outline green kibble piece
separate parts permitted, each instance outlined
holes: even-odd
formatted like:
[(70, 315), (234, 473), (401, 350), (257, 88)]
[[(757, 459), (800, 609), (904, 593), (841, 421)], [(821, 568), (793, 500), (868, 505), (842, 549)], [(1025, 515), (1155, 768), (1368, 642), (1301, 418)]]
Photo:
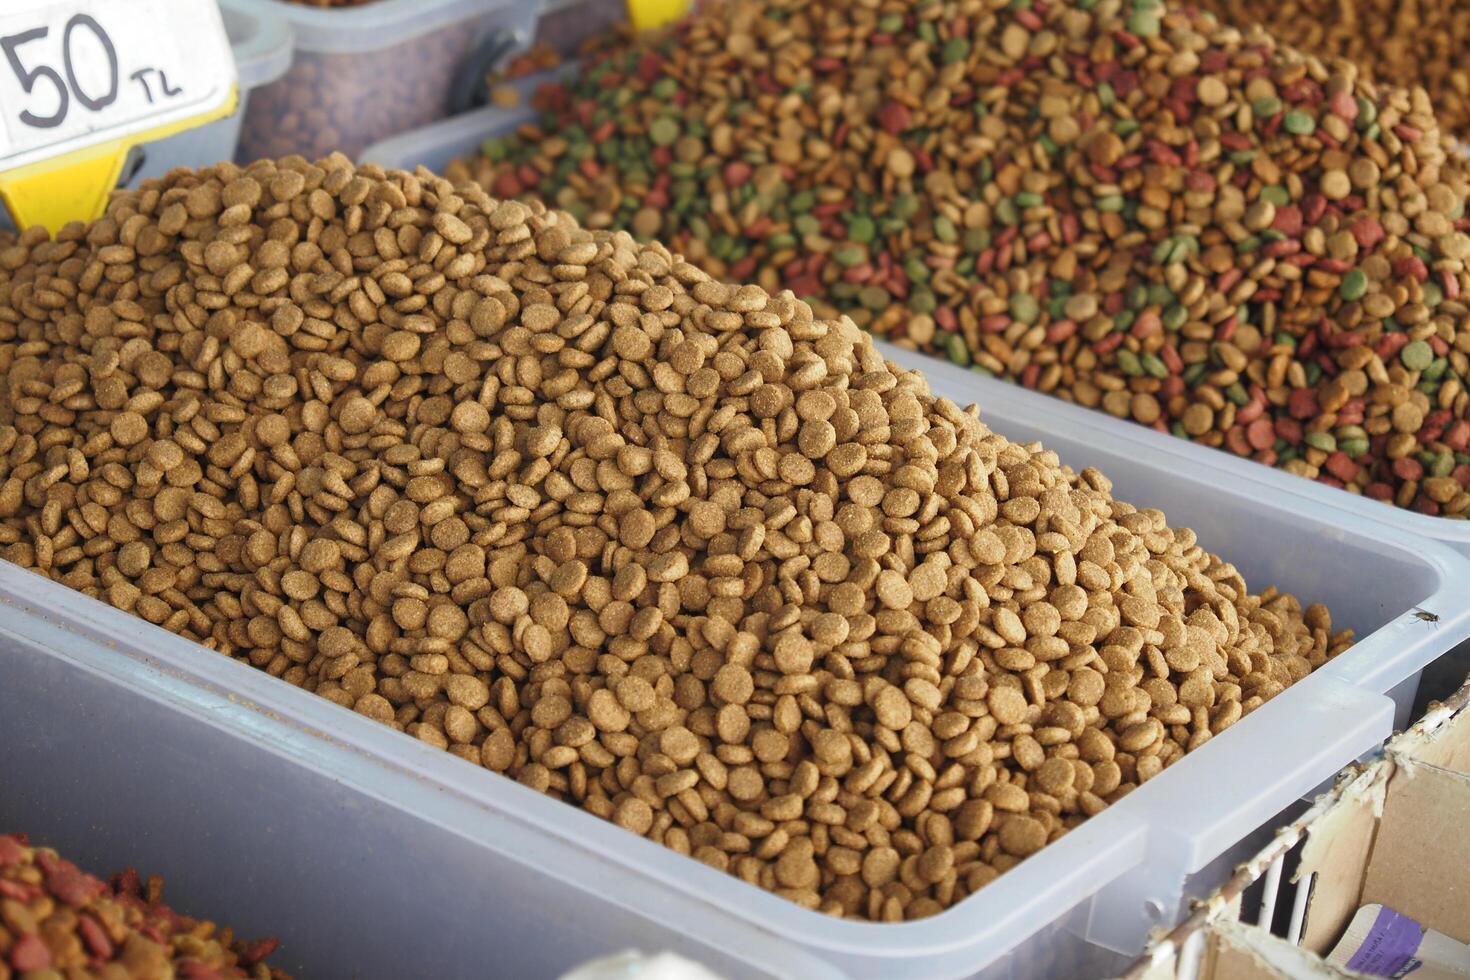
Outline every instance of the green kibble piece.
[(1283, 105), (1280, 99), (1275, 97), (1263, 97), (1253, 101), (1251, 107), (1253, 115), (1260, 121), (1266, 121), (1272, 118), (1283, 109)]
[(667, 116), (661, 116), (653, 121), (648, 130), (648, 136), (653, 143), (660, 146), (670, 146), (680, 137), (680, 128), (677, 121)]
[(1355, 458), (1362, 455), (1368, 451), (1369, 447), (1369, 440), (1365, 438), (1355, 438), (1339, 441), (1339, 448), (1350, 457)]
[(1297, 447), (1288, 446), (1279, 450), (1277, 459), (1278, 465), (1300, 458), (1301, 453)]
[(908, 306), (911, 311), (917, 313), (932, 313), (937, 307), (937, 301), (932, 291), (926, 287), (914, 289), (909, 298)]
[(960, 37), (954, 37), (945, 43), (942, 53), (943, 64), (954, 64), (965, 60), (970, 52), (970, 44), (967, 39)]
[(965, 231), (962, 239), (965, 250), (970, 253), (979, 253), (990, 246), (992, 237), (988, 229), (982, 228), (970, 228)]
[(1095, 90), (1101, 106), (1105, 109), (1113, 105), (1116, 99), (1116, 93), (1112, 86), (1107, 82), (1103, 82), (1098, 85)]
[(1344, 275), (1339, 288), (1340, 296), (1346, 301), (1356, 301), (1362, 298), (1366, 294), (1368, 282), (1366, 274), (1360, 269), (1354, 268)]
[(1431, 308), (1437, 307), (1444, 300), (1444, 293), (1442, 288), (1438, 283), (1431, 280), (1423, 284), (1421, 288), (1424, 305)]
[(1129, 16), (1127, 23), (1129, 32), (1140, 38), (1154, 37), (1159, 33), (1161, 22), (1157, 10), (1153, 9), (1135, 9)]
[(665, 77), (660, 79), (651, 87), (650, 92), (655, 98), (665, 101), (672, 99), (679, 90), (679, 83), (673, 78)]
[(904, 261), (904, 269), (905, 273), (911, 281), (920, 283), (925, 282), (930, 278), (931, 271), (920, 255), (912, 254)]
[(1169, 428), (1170, 434), (1177, 438), (1189, 438), (1189, 435), (1182, 422), (1177, 421), (1170, 424)]
[(876, 237), (876, 227), (874, 222), (868, 215), (858, 215), (851, 220), (848, 225), (848, 234), (851, 241), (866, 245)]
[(1249, 396), (1243, 385), (1239, 382), (1235, 382), (1225, 389), (1225, 395), (1232, 402), (1238, 406), (1243, 406), (1249, 402)]
[(1182, 376), (1186, 385), (1192, 387), (1198, 384), (1208, 372), (1209, 368), (1207, 362), (1199, 362), (1190, 365), (1185, 369)]
[(1040, 315), (1040, 306), (1036, 297), (1028, 293), (1015, 293), (1009, 298), (1008, 307), (1011, 318), (1026, 325), (1034, 324)]
[(1289, 110), (1283, 118), (1283, 127), (1289, 132), (1295, 135), (1307, 136), (1313, 134), (1316, 128), (1316, 122), (1310, 114), (1301, 110)]
[(1437, 382), (1441, 381), (1445, 373), (1449, 367), (1449, 363), (1446, 357), (1436, 357), (1427, 368), (1422, 371), (1422, 379), (1426, 381)]
[(863, 287), (858, 294), (858, 301), (865, 308), (875, 312), (885, 309), (891, 302), (892, 298), (888, 291), (881, 286), (869, 285)]
[(1144, 353), (1139, 360), (1145, 373), (1157, 379), (1163, 379), (1168, 377), (1170, 373), (1166, 364), (1156, 355), (1152, 353)]
[(1114, 213), (1123, 211), (1124, 200), (1121, 195), (1109, 194), (1096, 199), (1095, 204), (1095, 209), (1101, 212), (1110, 212)]
[(1003, 198), (995, 204), (994, 215), (997, 221), (1007, 226), (1015, 225), (1019, 219), (1017, 207), (1014, 201), (1009, 198)]
[(1283, 185), (1268, 185), (1260, 190), (1260, 199), (1278, 207), (1286, 205), (1290, 202), (1290, 196), (1288, 191)]
[(1430, 476), (1437, 477), (1444, 477), (1450, 475), (1456, 464), (1453, 453), (1445, 451), (1438, 454), (1432, 463), (1428, 465), (1427, 471)]
[(1308, 432), (1303, 439), (1307, 445), (1322, 452), (1331, 453), (1337, 450), (1337, 441), (1331, 433), (1323, 431)]
[(1188, 309), (1183, 306), (1176, 304), (1168, 307), (1161, 316), (1162, 324), (1167, 331), (1176, 332), (1182, 328), (1188, 320)]
[(858, 245), (848, 244), (837, 248), (832, 254), (832, 260), (841, 266), (848, 267), (855, 266), (867, 260), (868, 256), (867, 250)]
[(1037, 192), (1023, 191), (1015, 194), (1015, 200), (1017, 205), (1023, 208), (1028, 208), (1037, 207), (1043, 204), (1043, 196)]
[(797, 244), (797, 238), (792, 234), (783, 232), (770, 235), (767, 239), (767, 246), (774, 251), (780, 251), (795, 248)]
[(810, 214), (805, 213), (797, 216), (792, 223), (796, 232), (803, 237), (820, 234), (822, 228), (821, 223), (816, 217)]
[(961, 366), (966, 366), (970, 364), (971, 356), (969, 349), (966, 345), (964, 337), (958, 334), (948, 334), (944, 341), (944, 347), (947, 355), (952, 362)]
[(937, 215), (933, 221), (933, 230), (936, 238), (945, 243), (954, 243), (958, 238), (958, 233), (953, 223), (947, 218), (942, 215)]
[(1413, 371), (1422, 371), (1430, 366), (1435, 357), (1433, 349), (1426, 340), (1415, 340), (1406, 345), (1400, 353), (1400, 360), (1405, 367)]
[(902, 29), (904, 25), (904, 18), (902, 14), (893, 13), (885, 15), (878, 20), (878, 29), (880, 33), (891, 35), (896, 33)]
[(1138, 356), (1133, 352), (1121, 346), (1115, 353), (1118, 368), (1126, 375), (1133, 377), (1141, 375), (1144, 371), (1143, 367)]

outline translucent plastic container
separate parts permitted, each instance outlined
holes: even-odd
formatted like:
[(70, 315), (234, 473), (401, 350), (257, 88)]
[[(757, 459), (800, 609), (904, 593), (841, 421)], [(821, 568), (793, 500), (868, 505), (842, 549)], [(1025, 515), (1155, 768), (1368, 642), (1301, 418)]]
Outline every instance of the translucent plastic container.
[(455, 89), (472, 73), (485, 70), (487, 56), (527, 42), (540, 12), (541, 0), (379, 0), (359, 6), (324, 8), (277, 0), (233, 0), (244, 7), (284, 18), (294, 30), (295, 57), (290, 72), (252, 99), (239, 151), (241, 161), (299, 153), (314, 159), (338, 150), (353, 157), (371, 142), (446, 116), (453, 104)]
[[(935, 391), (965, 402), (979, 397), (994, 428), (1021, 439), (1040, 438), (1073, 466), (1095, 465), (1114, 478), (1121, 498), (1166, 509), (1176, 524), (1195, 526), (1205, 547), (1228, 554), (1257, 589), (1271, 583), (1332, 607), (1337, 624), (1357, 629), (1358, 644), (1129, 796), (942, 915), (899, 926), (840, 921), (805, 910), (682, 856), (13, 566), (0, 566), (0, 826), (24, 826), (99, 868), (115, 863), (124, 845), (135, 861), (166, 874), (179, 905), (230, 918), (242, 931), (282, 935), (285, 966), (335, 976), (548, 976), (588, 957), (628, 947), (665, 948), (697, 958), (727, 976), (906, 978), (1103, 976), (1126, 965), (1153, 925), (1176, 921), (1189, 896), (1205, 895), (1261, 844), (1260, 830), (1345, 764), (1382, 742), (1420, 669), (1470, 633), (1470, 561), (1438, 543), (1399, 534), (1336, 503), (1343, 495), (1303, 480), (1274, 491), (1263, 467), (1166, 439), (1013, 387), (981, 384), (973, 373), (907, 354), (926, 367)], [(1423, 622), (1415, 609), (1433, 610), (1439, 621)]]

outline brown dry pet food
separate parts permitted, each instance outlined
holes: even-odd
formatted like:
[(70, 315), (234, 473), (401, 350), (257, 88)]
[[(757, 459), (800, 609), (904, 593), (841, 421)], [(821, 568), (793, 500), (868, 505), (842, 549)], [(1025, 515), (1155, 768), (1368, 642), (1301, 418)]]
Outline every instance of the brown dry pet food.
[(1321, 58), (1342, 58), (1357, 64), (1382, 81), (1408, 87), (1421, 86), (1427, 89), (1436, 114), (1446, 132), (1463, 142), (1470, 133), (1470, 72), (1465, 67), (1464, 54), (1470, 43), (1470, 5), (1442, 0), (1211, 0), (1191, 0), (1202, 9), (1214, 12), (1223, 22), (1242, 27), (1261, 25), (1273, 36)]
[(106, 882), (87, 874), (49, 848), (32, 847), (24, 835), (0, 833), (0, 980), (56, 980), (86, 977), (101, 980), (156, 980), (166, 977), (194, 980), (245, 978), (252, 980), (287, 980), (287, 974), (264, 963), (279, 945), (276, 940), (241, 941), (227, 928), (181, 916), (162, 902), (163, 879), (153, 875), (146, 883), (131, 869)]
[(1348, 645), (1325, 610), (1272, 590), (1251, 594), (1238, 572), (1155, 512), (1115, 502), (1101, 473), (1072, 473), (1042, 446), (1011, 443), (880, 356), (850, 320), (821, 320), (791, 294), (720, 284), (659, 245), (580, 228), (568, 214), (489, 198), (478, 185), (353, 165), (340, 157), (182, 171), (116, 198), (104, 219), (1, 250), (0, 539), (4, 557), (813, 909), (887, 922), (938, 913), (1175, 761)]
[(1448, 158), (1427, 96), (1364, 81), (1350, 64), (1328, 69), (1265, 36), (1222, 26), (1211, 16), (1156, 0), (924, 0), (729, 0), (663, 34), (614, 40), (586, 59), (581, 79), (546, 94), (547, 115), (512, 138), (487, 142), (483, 159), (450, 168), (449, 177), (476, 176), (501, 198), (533, 193), (595, 225), (658, 239), (717, 276), (810, 296), (823, 316), (840, 310), (883, 337), (1143, 425), (1426, 514), (1470, 518), (1470, 239), (1464, 207), (1470, 179), (1461, 159)]

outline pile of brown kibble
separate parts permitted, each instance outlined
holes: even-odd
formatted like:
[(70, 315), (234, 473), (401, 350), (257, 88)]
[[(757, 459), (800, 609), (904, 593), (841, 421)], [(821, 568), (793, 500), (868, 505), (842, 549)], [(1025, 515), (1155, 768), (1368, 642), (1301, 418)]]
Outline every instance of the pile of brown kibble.
[(0, 833), (0, 980), (78, 980), (159, 980), (176, 977), (185, 980), (225, 980), (232, 977), (253, 980), (286, 980), (287, 975), (263, 962), (278, 947), (275, 939), (246, 942), (212, 923), (183, 917), (162, 902), (162, 880), (155, 875), (145, 882), (131, 869), (106, 882), (87, 874), (49, 848), (33, 847), (23, 835)]
[(117, 196), (104, 218), (0, 249), (0, 555), (801, 904), (839, 915), (891, 922), (939, 913), (1131, 790), (1345, 648), (1326, 610), (1272, 589), (1252, 594), (1239, 572), (1159, 514), (1114, 500), (1102, 473), (1070, 470), (1041, 445), (1012, 443), (883, 358), (850, 320), (821, 320), (790, 294), (719, 283), (659, 245), (580, 228), (568, 214), (490, 198), (478, 185), (352, 164), (340, 157), (187, 170)]

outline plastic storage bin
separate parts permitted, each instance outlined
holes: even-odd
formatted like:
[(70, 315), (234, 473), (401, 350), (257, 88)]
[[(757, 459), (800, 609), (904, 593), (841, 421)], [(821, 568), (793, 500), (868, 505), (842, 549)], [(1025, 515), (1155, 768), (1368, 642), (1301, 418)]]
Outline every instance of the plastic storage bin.
[(480, 54), (527, 42), (540, 12), (540, 0), (380, 0), (360, 6), (326, 9), (277, 0), (234, 0), (248, 9), (268, 12), (289, 22), (294, 33), (295, 58), (290, 73), (255, 96), (246, 117), (240, 150), (241, 161), (299, 153), (314, 159), (338, 150), (354, 156), (372, 142), (445, 116), (450, 111), (453, 94), (462, 72), (482, 70)]
[[(1332, 606), (1339, 622), (1359, 630), (1358, 644), (1129, 796), (942, 916), (898, 926), (839, 921), (803, 909), (244, 666), (17, 568), (0, 565), (0, 826), (22, 826), (101, 868), (124, 842), (139, 864), (168, 875), (177, 901), (204, 914), (224, 913), (242, 930), (279, 933), (287, 945), (282, 965), (337, 976), (548, 976), (589, 956), (628, 947), (666, 948), (692, 956), (727, 976), (905, 978), (1100, 976), (1123, 967), (1154, 925), (1175, 921), (1187, 898), (1208, 892), (1262, 842), (1254, 832), (1389, 733), (1395, 706), (1386, 693), (1412, 684), (1417, 671), (1470, 631), (1470, 562), (1440, 544), (1385, 532), (1385, 526), (1331, 504), (1339, 495), (1301, 480), (1276, 494), (1262, 479), (1265, 469), (1218, 453), (1181, 454), (1188, 447), (1006, 385), (985, 393), (986, 417), (999, 431), (1047, 442), (1075, 466), (1095, 465), (1112, 475), (1123, 498), (1167, 509), (1178, 523), (1196, 526), (1205, 547), (1227, 551), (1257, 587), (1272, 583)], [(967, 402), (975, 396), (974, 374), (911, 355), (925, 365), (936, 391)], [(1417, 619), (1416, 607), (1437, 612), (1437, 624)]]

